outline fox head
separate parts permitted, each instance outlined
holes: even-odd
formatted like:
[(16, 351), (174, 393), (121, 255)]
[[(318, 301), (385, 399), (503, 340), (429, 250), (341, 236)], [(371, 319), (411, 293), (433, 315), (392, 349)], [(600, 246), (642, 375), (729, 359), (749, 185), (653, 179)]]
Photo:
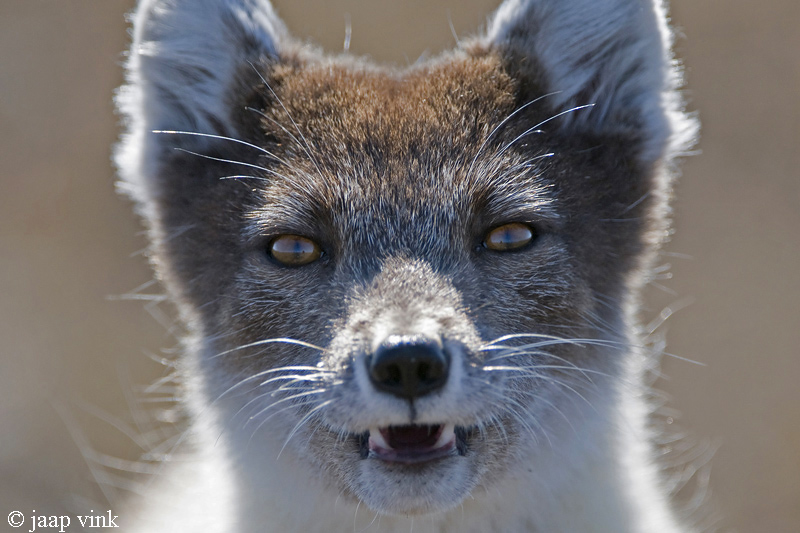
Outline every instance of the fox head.
[[(493, 16), (485, 32), (435, 59), (403, 69), (380, 67), (350, 56), (329, 56), (292, 39), (266, 0), (143, 0), (136, 12), (127, 83), (117, 98), (128, 128), (116, 154), (123, 188), (135, 201), (149, 228), (152, 262), (188, 329), (186, 362), (191, 410), (213, 414), (236, 458), (262, 456), (263, 462), (295, 458), (322, 487), (388, 515), (445, 511), (512, 475), (513, 459), (524, 456), (543, 472), (553, 458), (593, 444), (583, 434), (603, 439), (622, 382), (636, 378), (628, 361), (639, 356), (634, 307), (654, 254), (666, 235), (673, 159), (692, 142), (695, 125), (683, 110), (663, 7), (658, 0), (506, 0)], [(258, 468), (241, 467), (242, 476), (259, 477)]]

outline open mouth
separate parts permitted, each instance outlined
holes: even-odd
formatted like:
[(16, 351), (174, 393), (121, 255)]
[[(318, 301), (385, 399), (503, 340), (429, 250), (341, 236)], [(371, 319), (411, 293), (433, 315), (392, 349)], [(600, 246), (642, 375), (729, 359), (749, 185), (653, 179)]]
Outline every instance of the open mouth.
[(465, 443), (464, 431), (451, 424), (439, 424), (437, 425), (413, 425), (391, 426), (383, 428), (372, 428), (362, 441), (363, 456), (378, 459), (389, 462), (405, 464), (413, 464), (422, 463), (449, 456), (463, 454)]

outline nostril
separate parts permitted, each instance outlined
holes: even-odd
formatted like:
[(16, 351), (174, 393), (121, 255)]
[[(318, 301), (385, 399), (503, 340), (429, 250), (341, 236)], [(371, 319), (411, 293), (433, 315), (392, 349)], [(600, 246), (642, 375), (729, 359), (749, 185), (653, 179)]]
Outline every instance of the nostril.
[(425, 337), (411, 336), (390, 336), (377, 349), (369, 362), (369, 372), (370, 378), (375, 387), (381, 390), (406, 399), (412, 399), (420, 397), (439, 389), (446, 383), (449, 369), (449, 361), (447, 355), (437, 343)]

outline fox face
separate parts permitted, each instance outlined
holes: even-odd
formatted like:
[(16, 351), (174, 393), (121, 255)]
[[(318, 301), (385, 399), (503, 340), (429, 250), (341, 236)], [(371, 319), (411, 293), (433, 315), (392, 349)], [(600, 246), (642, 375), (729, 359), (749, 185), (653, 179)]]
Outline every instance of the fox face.
[(567, 464), (579, 471), (613, 431), (616, 401), (631, 377), (631, 360), (641, 356), (635, 325), (635, 306), (653, 255), (666, 234), (671, 160), (691, 139), (693, 124), (681, 110), (660, 7), (644, 1), (505, 2), (484, 34), (435, 60), (397, 71), (348, 57), (329, 57), (291, 40), (267, 3), (241, 0), (143, 1), (137, 13), (128, 84), (119, 97), (130, 127), (118, 153), (123, 188), (135, 199), (150, 229), (153, 263), (187, 326), (187, 403), (193, 417), (210, 417), (250, 487), (279, 482), (260, 479), (259, 465), (282, 460), (297, 462), (311, 485), (386, 515), (442, 513), (520, 476), (519, 463), (535, 478)]

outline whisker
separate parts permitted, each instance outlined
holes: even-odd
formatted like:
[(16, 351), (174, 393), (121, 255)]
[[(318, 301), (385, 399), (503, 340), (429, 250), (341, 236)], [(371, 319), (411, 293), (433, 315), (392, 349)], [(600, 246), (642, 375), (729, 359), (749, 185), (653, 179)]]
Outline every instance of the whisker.
[(288, 386), (292, 384), (305, 381), (308, 382), (321, 382), (320, 378), (334, 374), (327, 372), (314, 374), (306, 376), (296, 375), (280, 376), (269, 379), (259, 384), (258, 388), (271, 383), (284, 380), (292, 380), (286, 383), (273, 392), (279, 392), (283, 390), (287, 390)]
[(253, 179), (263, 181), (269, 181), (268, 179), (262, 176), (244, 175), (231, 175), (229, 176), (223, 176), (219, 178), (220, 180), (241, 179)]
[(290, 166), (281, 158), (264, 148), (242, 140), (230, 137), (206, 133), (172, 130), (152, 130), (152, 133), (157, 134), (169, 134), (193, 136), (197, 136), (206, 138), (210, 138), (229, 141), (250, 147), (263, 153), (288, 166)]
[(266, 87), (277, 101), (288, 117), (294, 126), (298, 134), (303, 141), (304, 145), (300, 145), (304, 150), (309, 159), (315, 167), (320, 177), (322, 173), (317, 163), (310, 150), (311, 146), (305, 137), (297, 124), (281, 100), (272, 88), (271, 86), (254, 65), (250, 63), (251, 66), (257, 74)]
[(471, 174), (474, 166), (478, 158), (487, 144), (494, 136), (498, 130), (516, 115), (531, 105), (536, 103), (543, 99), (560, 93), (560, 91), (556, 91), (541, 96), (534, 99), (519, 107), (511, 113), (496, 126), (483, 141), (475, 155), (466, 174), (468, 178)]
[(174, 147), (175, 150), (187, 153), (196, 156), (215, 161), (220, 162), (250, 167), (259, 170), (270, 173), (276, 173), (268, 168), (253, 164), (245, 162), (216, 157), (203, 154), (179, 147)]
[[(624, 347), (629, 345), (624, 342), (605, 339), (579, 338), (562, 338), (548, 335), (530, 334), (512, 334), (497, 339), (483, 345), (479, 350), (482, 351), (489, 351), (511, 349), (532, 349), (549, 346), (562, 345), (569, 345), (581, 347), (591, 346), (608, 347)], [(496, 346), (496, 343), (503, 342), (509, 340), (525, 338), (527, 337), (548, 339), (535, 343), (518, 346), (506, 346), (504, 345)]]
[[(290, 183), (295, 181), (290, 177), (285, 175), (272, 169), (254, 164), (241, 161), (226, 159), (203, 154), (179, 147), (173, 149), (209, 160), (243, 166), (259, 170), (285, 180)], [(235, 176), (239, 178), (250, 178), (266, 180), (266, 178), (259, 178), (255, 176), (248, 176)], [(231, 176), (224, 176), (219, 179), (231, 179)]]
[[(499, 371), (520, 372), (539, 370), (570, 370), (580, 372), (591, 384), (591, 378), (585, 374), (589, 373), (598, 375), (604, 377), (611, 378), (615, 377), (607, 373), (579, 367), (575, 365), (539, 365), (515, 366), (495, 366), (483, 367), (483, 370), (489, 372)], [(537, 374), (533, 374), (531, 375), (538, 376)]]
[[(311, 387), (295, 387), (285, 388), (281, 387), (276, 390), (262, 393), (251, 399), (247, 402), (239, 409), (234, 413), (233, 418), (237, 417), (240, 414), (248, 407), (254, 403), (258, 402), (267, 397), (273, 397), (282, 392), (292, 391), (293, 392), (303, 392), (311, 390), (324, 391), (324, 389), (322, 389)], [(284, 398), (276, 402), (271, 403), (261, 411), (258, 414), (262, 413), (269, 409), (274, 405), (288, 399), (294, 399), (291, 397)], [(254, 417), (250, 417), (251, 420)]]
[[(323, 370), (317, 367), (300, 366), (294, 365), (296, 366), (286, 366), (264, 370), (249, 376), (239, 381), (220, 394), (211, 402), (210, 406), (214, 405), (224, 397), (236, 389), (248, 383), (256, 380), (270, 374), (285, 371), (292, 371), (307, 370), (317, 372), (317, 375), (322, 376), (329, 376), (334, 373)], [(264, 382), (256, 386), (258, 387), (263, 386)], [(265, 383), (270, 381), (269, 379)]]
[[(561, 416), (576, 435), (578, 433), (577, 429), (576, 429), (567, 415), (552, 402), (543, 397), (540, 394), (533, 399), (538, 402), (543, 403), (548, 406)], [(527, 393), (526, 396), (532, 396), (532, 393)]]
[(316, 407), (307, 413), (295, 426), (288, 436), (281, 449), (277, 457), (279, 459), (281, 455), (288, 443), (299, 429), (306, 423), (319, 411), (327, 406), (333, 402), (333, 400), (327, 400)]
[(291, 138), (291, 140), (305, 152), (310, 158), (310, 155), (307, 151), (305, 146), (297, 139), (298, 138), (279, 122), (277, 120), (258, 109), (250, 107), (246, 107), (245, 109), (256, 113), (262, 117), (278, 127)]
[[(274, 407), (283, 403), (310, 396), (327, 392), (325, 389), (312, 389), (312, 390), (303, 392), (286, 397), (271, 403), (248, 418), (248, 423), (264, 414)], [(251, 404), (254, 400), (245, 405)], [(259, 400), (263, 395), (258, 397)], [(246, 428), (247, 423), (245, 425)]]
[(267, 339), (243, 345), (224, 351), (212, 356), (212, 358), (220, 357), (237, 351), (267, 344), (278, 343), (291, 344), (309, 348), (322, 352), (326, 351), (322, 348), (310, 343), (289, 338), (274, 338), (272, 339)]
[(533, 126), (518, 136), (503, 147), (494, 157), (500, 157), (508, 149), (519, 140), (528, 135), (534, 133), (541, 133), (542, 131), (537, 129), (541, 126), (555, 119), (567, 114), (580, 110), (593, 107), (596, 105), (594, 104), (586, 104), (588, 105), (577, 106), (561, 112), (546, 119)]
[[(539, 429), (552, 447), (552, 443), (547, 433), (539, 422), (533, 417), (524, 417), (523, 414), (527, 412), (527, 408), (517, 400), (506, 395), (500, 396), (495, 392), (498, 401), (494, 403), (495, 406), (509, 413), (528, 433), (534, 441), (535, 444), (538, 444), (537, 432), (529, 425), (527, 419), (529, 418), (532, 423)], [(510, 408), (509, 404), (515, 405), (517, 409)]]

